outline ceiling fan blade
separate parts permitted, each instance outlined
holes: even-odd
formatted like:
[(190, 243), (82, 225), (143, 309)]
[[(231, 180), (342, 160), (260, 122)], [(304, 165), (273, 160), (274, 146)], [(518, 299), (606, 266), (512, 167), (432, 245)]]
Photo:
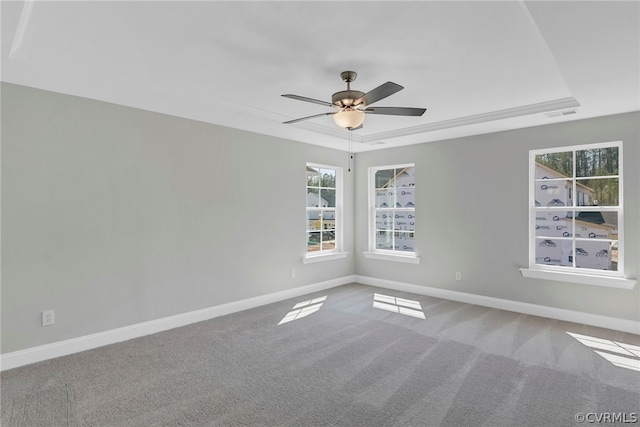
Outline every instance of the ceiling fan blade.
[(370, 114), (394, 115), (407, 116), (422, 116), (427, 109), (422, 108), (400, 107), (374, 107), (372, 108), (367, 108), (361, 111)]
[(318, 104), (331, 107), (334, 106), (332, 103), (324, 101), (306, 97), (290, 94), (283, 94), (281, 96), (297, 100)]
[(403, 89), (404, 87), (395, 83), (389, 81), (375, 88), (356, 100), (353, 105), (358, 105), (364, 103), (368, 105), (372, 104), (389, 96)]
[(328, 115), (332, 115), (336, 113), (337, 112), (326, 112), (324, 113), (318, 114), (301, 118), (295, 119), (288, 121), (282, 123), (284, 124), (290, 124), (305, 120)]

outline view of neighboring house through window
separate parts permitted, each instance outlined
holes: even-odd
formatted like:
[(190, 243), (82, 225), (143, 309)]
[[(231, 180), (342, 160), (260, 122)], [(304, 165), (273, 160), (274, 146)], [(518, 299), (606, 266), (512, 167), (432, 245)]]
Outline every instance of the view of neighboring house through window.
[(339, 250), (340, 217), (339, 212), (340, 208), (341, 168), (308, 163), (307, 166), (306, 225), (307, 253), (320, 253), (333, 252)]
[(406, 255), (415, 254), (415, 221), (416, 217), (415, 208), (415, 168), (413, 164), (389, 166), (370, 168), (370, 246), (372, 252)]
[(622, 275), (622, 172), (622, 143), (613, 142), (543, 150), (535, 150), (530, 153), (531, 171), (531, 205), (532, 212), (530, 238), (530, 268), (545, 268), (579, 272), (618, 275)]

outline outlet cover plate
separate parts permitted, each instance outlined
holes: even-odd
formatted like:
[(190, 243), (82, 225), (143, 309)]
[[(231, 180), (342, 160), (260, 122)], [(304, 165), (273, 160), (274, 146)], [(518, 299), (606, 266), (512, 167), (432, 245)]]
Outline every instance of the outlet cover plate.
[(54, 312), (53, 310), (49, 310), (47, 311), (43, 311), (41, 321), (42, 319), (42, 326), (49, 326), (54, 324), (55, 322)]

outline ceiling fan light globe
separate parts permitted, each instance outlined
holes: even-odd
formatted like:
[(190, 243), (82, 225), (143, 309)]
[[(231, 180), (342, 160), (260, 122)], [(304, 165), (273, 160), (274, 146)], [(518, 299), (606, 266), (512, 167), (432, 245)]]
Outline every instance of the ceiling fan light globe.
[(345, 109), (333, 114), (333, 119), (336, 125), (343, 128), (348, 129), (353, 129), (358, 127), (364, 122), (365, 114), (364, 112), (357, 109)]

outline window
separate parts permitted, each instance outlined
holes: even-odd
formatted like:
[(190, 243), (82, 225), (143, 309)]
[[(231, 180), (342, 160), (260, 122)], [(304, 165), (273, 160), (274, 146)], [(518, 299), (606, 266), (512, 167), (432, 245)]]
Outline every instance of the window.
[(415, 165), (411, 164), (370, 168), (369, 195), (370, 212), (369, 227), (369, 251), (364, 254), (370, 258), (392, 259), (411, 262), (419, 262), (415, 252), (415, 246), (416, 202)]
[(313, 164), (309, 163), (307, 167), (306, 198), (306, 226), (307, 258), (320, 255), (341, 254), (341, 201), (342, 169), (337, 167)]
[(622, 142), (611, 142), (542, 150), (530, 151), (530, 192), (529, 269), (592, 276), (622, 278), (624, 271), (623, 260)]

